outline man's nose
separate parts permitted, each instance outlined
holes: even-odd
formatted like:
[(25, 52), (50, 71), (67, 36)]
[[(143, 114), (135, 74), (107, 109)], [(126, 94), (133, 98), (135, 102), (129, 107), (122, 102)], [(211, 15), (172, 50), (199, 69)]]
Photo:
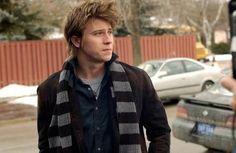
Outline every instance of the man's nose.
[(103, 39), (104, 43), (112, 43), (113, 38), (113, 34), (109, 33), (107, 33), (105, 34)]

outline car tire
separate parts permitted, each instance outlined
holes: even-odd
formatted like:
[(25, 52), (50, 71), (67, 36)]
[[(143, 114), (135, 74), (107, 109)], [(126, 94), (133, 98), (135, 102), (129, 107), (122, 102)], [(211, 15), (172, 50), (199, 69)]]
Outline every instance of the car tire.
[(203, 84), (202, 89), (201, 91), (205, 91), (206, 90), (214, 84), (215, 83), (211, 81), (207, 81)]
[(208, 148), (207, 153), (231, 153), (229, 152), (223, 151), (211, 148)]

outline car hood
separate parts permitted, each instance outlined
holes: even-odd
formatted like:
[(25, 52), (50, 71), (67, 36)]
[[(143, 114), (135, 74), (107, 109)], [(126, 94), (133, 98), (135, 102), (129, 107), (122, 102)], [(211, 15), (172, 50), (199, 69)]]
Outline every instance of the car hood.
[(180, 98), (190, 102), (193, 103), (201, 104), (206, 105), (212, 105), (221, 107), (225, 107), (229, 108), (230, 106), (230, 99), (233, 97), (231, 96), (220, 94), (216, 94), (206, 91), (196, 94), (192, 95), (182, 95)]

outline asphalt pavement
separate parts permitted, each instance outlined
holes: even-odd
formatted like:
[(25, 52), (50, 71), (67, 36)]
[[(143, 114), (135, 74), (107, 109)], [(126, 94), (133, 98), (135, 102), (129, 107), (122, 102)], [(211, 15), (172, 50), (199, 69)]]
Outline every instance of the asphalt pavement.
[(37, 111), (36, 107), (28, 105), (20, 104), (12, 104), (5, 102), (1, 103), (0, 104), (0, 153), (34, 153), (38, 152), (37, 145), (37, 138), (36, 119), (36, 115)]

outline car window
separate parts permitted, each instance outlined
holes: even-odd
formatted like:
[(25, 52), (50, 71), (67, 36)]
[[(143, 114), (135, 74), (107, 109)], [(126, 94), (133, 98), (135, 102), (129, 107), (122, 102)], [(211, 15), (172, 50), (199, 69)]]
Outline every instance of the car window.
[(161, 66), (163, 62), (158, 61), (156, 62), (152, 62), (144, 63), (138, 66), (140, 68), (147, 72), (147, 74), (151, 77), (155, 75)]
[(148, 64), (143, 64), (145, 65), (138, 67), (140, 68), (147, 72), (147, 74), (151, 77), (155, 75), (158, 70), (160, 66), (159, 64), (153, 63), (146, 63)]
[(184, 64), (186, 68), (187, 72), (191, 72), (201, 70), (204, 68), (202, 66), (196, 63), (189, 61), (184, 61)]
[(156, 69), (154, 65), (152, 64), (146, 64), (144, 68), (143, 66), (143, 68), (147, 73), (151, 75), (152, 74), (154, 73)]
[(183, 65), (181, 61), (172, 61), (174, 62), (169, 62), (165, 64), (161, 70), (162, 71), (166, 71), (167, 73), (167, 75), (173, 75), (183, 73), (185, 72)]

